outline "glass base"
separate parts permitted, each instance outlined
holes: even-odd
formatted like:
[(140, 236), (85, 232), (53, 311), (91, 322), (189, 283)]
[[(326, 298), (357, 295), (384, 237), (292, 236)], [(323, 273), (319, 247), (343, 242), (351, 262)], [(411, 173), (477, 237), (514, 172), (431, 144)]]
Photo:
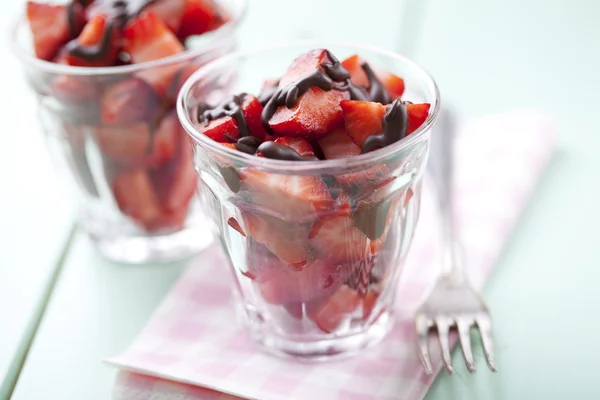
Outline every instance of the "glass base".
[(246, 321), (249, 323), (252, 337), (264, 351), (276, 356), (301, 362), (321, 362), (334, 361), (351, 357), (370, 347), (377, 345), (388, 333), (392, 324), (392, 317), (390, 313), (384, 312), (371, 324), (364, 330), (346, 334), (328, 335), (321, 338), (312, 338), (308, 340), (296, 340), (292, 338), (281, 336), (261, 328), (261, 321)]
[(209, 246), (213, 241), (214, 237), (211, 231), (207, 229), (191, 228), (185, 228), (179, 231), (163, 235), (151, 236), (117, 236), (113, 237), (89, 235), (97, 251), (104, 257), (112, 261), (128, 264), (165, 263), (184, 260), (198, 253)]

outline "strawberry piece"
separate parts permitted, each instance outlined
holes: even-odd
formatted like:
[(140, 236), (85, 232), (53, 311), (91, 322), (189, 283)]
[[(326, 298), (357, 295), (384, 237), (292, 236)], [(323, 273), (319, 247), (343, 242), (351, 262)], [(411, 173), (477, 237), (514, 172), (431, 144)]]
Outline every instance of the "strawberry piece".
[(181, 22), (178, 33), (178, 36), (182, 41), (193, 35), (200, 35), (204, 33), (217, 28), (225, 22), (225, 18), (212, 0), (187, 0), (184, 8)]
[(346, 266), (331, 264), (324, 260), (317, 259), (298, 272), (288, 268), (277, 268), (272, 271), (270, 278), (259, 284), (259, 289), (262, 296), (265, 301), (271, 304), (286, 304), (307, 302), (328, 296), (335, 292), (343, 283), (343, 281), (348, 277), (349, 271)]
[[(381, 69), (376, 66), (369, 63), (369, 65), (377, 78), (384, 86), (387, 90), (392, 100), (401, 97), (404, 91), (405, 87), (403, 79), (391, 73)], [(369, 86), (369, 80), (361, 64), (365, 61), (357, 55), (353, 55), (342, 61), (342, 65), (351, 75), (351, 81), (356, 85), (365, 87), (365, 88)]]
[[(388, 167), (383, 164), (379, 164), (369, 167), (363, 171), (336, 175), (335, 178), (347, 190), (352, 193), (356, 193), (360, 191), (372, 190), (373, 186), (377, 185), (386, 177), (389, 172)], [(344, 129), (338, 129), (318, 141), (319, 145), (323, 152), (326, 159), (334, 159), (345, 158), (355, 156), (361, 154), (361, 149), (350, 137)]]
[(315, 217), (317, 213), (330, 210), (333, 202), (326, 185), (320, 177), (314, 176), (286, 175), (266, 172), (250, 168), (246, 168), (239, 171), (239, 175), (242, 186), (241, 190), (246, 191), (255, 207), (259, 208), (268, 209), (279, 218), (286, 221), (309, 220)]
[(131, 78), (126, 80), (118, 82), (109, 87), (104, 93), (101, 99), (101, 117), (103, 122), (110, 125), (119, 124), (125, 124), (140, 121), (144, 121), (153, 117), (156, 113), (160, 105), (160, 99), (151, 86), (141, 79), (137, 78)]
[(145, 10), (151, 12), (159, 18), (172, 32), (176, 34), (180, 27), (182, 21), (183, 15), (187, 0), (159, 0), (147, 6)]
[(368, 291), (362, 300), (363, 318), (365, 320), (369, 318), (375, 308), (380, 293), (372, 291)]
[(187, 207), (182, 207), (182, 208), (175, 210), (167, 212), (163, 211), (156, 219), (151, 220), (142, 222), (142, 226), (148, 231), (155, 233), (159, 231), (176, 231), (182, 229), (184, 226), (185, 222), (188, 212)]
[[(102, 15), (97, 15), (86, 24), (78, 38), (67, 46), (66, 62), (70, 65), (77, 66), (87, 66), (91, 67), (110, 66), (115, 64), (119, 50), (118, 41), (118, 30), (108, 23), (106, 16)], [(91, 56), (81, 54), (81, 49), (94, 49)]]
[[(226, 135), (236, 139), (240, 137), (240, 133), (238, 127), (238, 123), (234, 117), (230, 116), (225, 116), (211, 121), (207, 125), (201, 123), (197, 128), (204, 134), (215, 141), (222, 142), (228, 142)], [(263, 108), (257, 98), (251, 95), (245, 95), (242, 100), (241, 109), (250, 135), (258, 138), (264, 140), (266, 136), (266, 132), (260, 119)], [(233, 103), (234, 99), (227, 99), (224, 103)]]
[(308, 250), (308, 233), (309, 227), (307, 224), (295, 223), (289, 223), (274, 217), (256, 213), (244, 212), (243, 218), (246, 234), (259, 243), (263, 244), (276, 256), (283, 262), (287, 264), (292, 268), (301, 268), (311, 256)]
[(174, 157), (168, 162), (159, 168), (150, 171), (150, 175), (154, 186), (164, 209), (168, 211), (176, 210), (183, 207), (187, 207), (196, 192), (197, 186), (197, 174), (193, 165), (193, 150), (190, 142), (187, 136), (178, 123), (175, 112), (172, 112), (164, 118), (162, 125), (167, 124), (172, 127), (177, 125), (177, 151)]
[(62, 46), (71, 38), (71, 35), (68, 18), (67, 6), (63, 5), (55, 5), (38, 3), (33, 1), (28, 1), (26, 7), (26, 13), (33, 38), (35, 54), (37, 58), (49, 61), (53, 59), (59, 51)]
[(311, 247), (316, 250), (320, 257), (325, 258), (335, 263), (341, 263), (360, 260), (366, 256), (369, 250), (369, 242), (367, 238), (355, 225), (351, 217), (334, 215), (322, 218), (315, 221), (309, 234), (310, 242)]
[[(54, 97), (63, 102), (70, 103), (69, 105), (81, 105), (81, 103), (87, 103), (83, 111), (89, 111), (90, 108), (99, 108), (96, 104), (90, 106), (90, 102), (96, 103), (97, 98), (101, 90), (95, 77), (91, 76), (63, 75), (59, 75), (51, 82), (51, 92)], [(67, 64), (63, 59), (56, 62), (60, 64)]]
[[(315, 156), (313, 148), (309, 142), (306, 139), (297, 137), (280, 137), (276, 139), (275, 138), (274, 142), (281, 145), (289, 147), (295, 151), (301, 156), (306, 157), (313, 157)], [(257, 156), (264, 157), (261, 153), (258, 153)]]
[[(151, 61), (171, 56), (182, 52), (184, 48), (177, 38), (159, 18), (151, 12), (146, 11), (136, 18), (130, 21), (125, 27), (123, 31), (123, 49), (129, 54), (132, 63), (139, 63)], [(168, 88), (173, 78), (182, 66), (182, 62), (174, 64), (156, 67), (137, 72), (137, 76), (143, 79), (151, 85), (156, 91), (162, 95), (166, 94)]]
[(103, 126), (99, 126), (95, 128), (95, 136), (99, 147), (105, 156), (123, 166), (141, 165), (148, 158), (151, 142), (151, 131), (149, 125), (144, 122), (139, 122), (129, 125), (113, 127)]
[[(382, 119), (386, 112), (386, 107), (379, 103), (360, 101), (346, 100), (339, 103), (343, 111), (343, 116), (347, 133), (358, 146), (361, 146), (365, 138), (373, 134), (379, 134), (382, 130)], [(430, 104), (425, 103), (423, 104), (406, 104), (408, 116), (408, 122), (407, 135), (409, 135), (421, 126), (428, 116)]]
[[(312, 87), (299, 97), (297, 103), (291, 108), (280, 106), (269, 121), (270, 128), (277, 134), (283, 136), (304, 136), (318, 138), (339, 127), (343, 124), (343, 118), (339, 103), (350, 98), (348, 91), (331, 90), (326, 91), (316, 87)], [(306, 76), (321, 68), (321, 64), (330, 61), (326, 50), (321, 49), (310, 51), (296, 58), (292, 63), (280, 81), (279, 88), (283, 88), (297, 80)]]
[(255, 282), (263, 283), (273, 278), (278, 270), (288, 269), (287, 265), (276, 256), (264, 245), (250, 238), (247, 241), (246, 257), (246, 262), (248, 270), (243, 273)]
[(159, 201), (153, 189), (151, 182), (147, 173), (144, 169), (135, 169), (130, 171), (119, 173), (112, 182), (112, 190), (119, 208), (124, 214), (143, 224), (151, 222), (160, 217), (162, 213)]
[(181, 131), (181, 127), (176, 115), (176, 111), (172, 111), (164, 117), (159, 124), (154, 133), (151, 153), (150, 158), (152, 166), (159, 166), (164, 164), (170, 160), (175, 156), (180, 139)]
[(244, 231), (237, 220), (233, 217), (230, 217), (227, 222), (230, 227), (236, 231), (241, 235), (244, 237), (246, 237), (246, 235)]
[(311, 310), (309, 316), (322, 331), (326, 333), (331, 333), (341, 326), (343, 322), (352, 318), (352, 314), (361, 304), (361, 296), (354, 290), (343, 284), (327, 299)]
[(129, 55), (133, 63), (139, 63), (151, 61), (164, 58), (182, 52), (184, 48), (175, 35), (172, 34), (167, 27), (156, 15), (151, 12), (144, 12), (138, 17), (130, 21), (125, 27), (123, 31), (124, 43), (123, 42), (124, 49)]

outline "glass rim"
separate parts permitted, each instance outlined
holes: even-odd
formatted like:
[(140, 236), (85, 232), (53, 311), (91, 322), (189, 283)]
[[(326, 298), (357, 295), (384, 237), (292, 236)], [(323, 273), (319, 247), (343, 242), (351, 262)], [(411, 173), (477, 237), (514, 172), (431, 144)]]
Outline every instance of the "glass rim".
[[(431, 128), (438, 117), (440, 106), (440, 94), (437, 84), (429, 72), (413, 60), (401, 54), (366, 43), (307, 39), (303, 40), (287, 41), (272, 45), (260, 47), (249, 50), (239, 50), (209, 62), (198, 69), (186, 80), (179, 92), (176, 104), (177, 112), (180, 123), (195, 142), (211, 150), (236, 162), (266, 170), (280, 170), (284, 168), (295, 172), (319, 170), (328, 170), (340, 168), (353, 168), (368, 165), (385, 159), (417, 143), (425, 133)], [(237, 59), (254, 56), (276, 50), (281, 49), (302, 46), (314, 46), (314, 48), (328, 48), (328, 46), (340, 46), (351, 47), (359, 51), (364, 50), (373, 52), (396, 60), (406, 64), (420, 73), (425, 78), (428, 88), (435, 94), (428, 117), (420, 127), (409, 135), (395, 143), (380, 149), (368, 153), (346, 158), (298, 162), (294, 161), (271, 159), (264, 157), (258, 157), (228, 148), (205, 136), (195, 128), (186, 111), (186, 98), (195, 84), (204, 76)]]
[(12, 24), (9, 35), (11, 52), (20, 60), (26, 64), (48, 73), (75, 75), (82, 76), (105, 75), (128, 74), (151, 68), (177, 63), (201, 55), (218, 48), (222, 40), (226, 39), (229, 34), (235, 30), (244, 18), (247, 12), (247, 4), (248, 0), (235, 0), (240, 2), (240, 7), (235, 10), (239, 10), (232, 19), (214, 30), (206, 33), (213, 36), (207, 44), (195, 49), (190, 49), (174, 55), (151, 61), (134, 64), (119, 66), (97, 67), (88, 67), (64, 65), (40, 59), (20, 45), (16, 39), (18, 34), (18, 30), (22, 25), (27, 23), (24, 11)]

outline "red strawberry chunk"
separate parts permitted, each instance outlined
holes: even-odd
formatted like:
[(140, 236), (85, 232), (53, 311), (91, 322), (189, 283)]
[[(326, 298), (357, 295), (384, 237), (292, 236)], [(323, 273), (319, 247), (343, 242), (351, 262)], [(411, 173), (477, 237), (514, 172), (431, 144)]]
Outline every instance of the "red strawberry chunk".
[[(80, 76), (66, 74), (68, 75), (58, 75), (52, 82), (51, 87), (52, 95), (61, 101), (69, 103), (74, 103), (88, 102), (96, 99), (100, 91), (97, 80), (94, 76)], [(59, 57), (53, 62), (66, 65), (67, 63), (65, 57)]]
[(300, 223), (289, 223), (274, 217), (256, 213), (244, 212), (243, 217), (244, 225), (246, 234), (259, 243), (263, 244), (276, 256), (282, 261), (294, 269), (301, 269), (311, 255), (308, 249), (308, 237), (309, 225)]
[(133, 63), (138, 63), (151, 61), (167, 57), (182, 52), (184, 48), (177, 38), (157, 16), (151, 12), (144, 12), (138, 17), (129, 22), (123, 30), (124, 42), (124, 49), (129, 55)]
[[(138, 17), (129, 22), (123, 30), (124, 41), (123, 46), (124, 50), (129, 54), (132, 63), (141, 63), (160, 59), (180, 53), (185, 49), (177, 38), (159, 18), (154, 14), (150, 12), (144, 12)], [(137, 76), (143, 79), (151, 85), (156, 91), (162, 95), (166, 93), (173, 78), (182, 66), (182, 62), (174, 64), (156, 67), (137, 72)]]
[(175, 111), (166, 116), (161, 126), (167, 126), (170, 131), (177, 126), (177, 151), (174, 157), (168, 162), (159, 168), (152, 170), (151, 175), (152, 181), (164, 209), (171, 212), (183, 207), (187, 207), (196, 192), (197, 184), (197, 174), (193, 165), (193, 150), (190, 142), (177, 121)]
[(246, 263), (248, 270), (243, 272), (246, 276), (254, 281), (262, 283), (267, 281), (277, 276), (276, 271), (290, 268), (276, 256), (264, 245), (250, 238), (247, 240), (246, 259)]
[(114, 84), (105, 91), (101, 99), (101, 115), (102, 121), (106, 124), (124, 124), (139, 121), (145, 121), (152, 118), (156, 113), (160, 105), (160, 99), (152, 87), (142, 80), (137, 78), (131, 78)]
[(70, 39), (69, 24), (68, 19), (67, 6), (63, 5), (42, 4), (32, 1), (27, 1), (26, 12), (33, 38), (35, 54), (37, 58), (49, 61), (53, 59), (59, 51), (62, 46)]
[[(376, 77), (378, 78), (387, 90), (393, 100), (402, 96), (405, 87), (403, 79), (397, 76), (379, 68), (369, 62), (369, 65), (374, 72)], [(354, 55), (342, 61), (342, 65), (351, 75), (351, 81), (356, 85), (365, 87), (369, 87), (369, 81), (367, 76), (361, 65), (365, 61), (357, 55)]]
[[(348, 190), (353, 193), (360, 191), (365, 191), (371, 189), (380, 182), (389, 173), (389, 169), (383, 164), (379, 164), (369, 167), (363, 171), (336, 175), (334, 178)], [(345, 158), (355, 156), (361, 154), (361, 149), (350, 137), (344, 129), (338, 129), (319, 140), (319, 144), (324, 154), (326, 159), (332, 159)]]
[(195, 35), (200, 35), (208, 31), (218, 28), (221, 24), (225, 22), (226, 18), (222, 15), (222, 11), (218, 9), (214, 1), (210, 0), (187, 0), (183, 11), (183, 15), (178, 33), (179, 38), (183, 41), (190, 36)]
[(311, 145), (307, 140), (303, 138), (289, 137), (278, 137), (274, 142), (278, 144), (284, 145), (289, 147), (296, 151), (299, 155), (306, 157), (315, 157), (314, 151)]
[(112, 183), (112, 188), (115, 199), (121, 211), (135, 220), (142, 223), (148, 223), (160, 217), (162, 212), (160, 206), (158, 198), (155, 193), (148, 175), (144, 169), (136, 169), (118, 174)]
[(154, 133), (151, 156), (151, 166), (159, 166), (164, 164), (170, 160), (175, 156), (180, 141), (181, 127), (177, 118), (176, 113), (173, 111), (163, 118)]
[[(291, 108), (280, 106), (269, 121), (269, 125), (274, 132), (282, 136), (298, 136), (319, 137), (343, 125), (343, 117), (339, 105), (340, 101), (351, 98), (347, 91), (331, 90), (325, 91), (317, 87), (312, 87), (298, 99), (296, 105)], [(320, 49), (310, 51), (296, 58), (292, 63), (280, 81), (279, 88), (283, 88), (321, 68), (322, 63), (330, 61), (326, 50)]]
[(255, 207), (269, 209), (273, 214), (286, 221), (309, 220), (315, 217), (316, 213), (330, 210), (333, 202), (327, 187), (321, 178), (316, 176), (305, 176), (270, 173), (246, 167), (239, 172), (243, 190), (247, 192)]
[(335, 263), (361, 260), (369, 252), (369, 242), (367, 238), (355, 225), (351, 217), (334, 215), (319, 219), (315, 222), (309, 235), (311, 247), (315, 249), (320, 256), (328, 259)]
[[(215, 141), (222, 142), (228, 142), (226, 135), (236, 139), (240, 137), (237, 120), (231, 116), (224, 116), (215, 120), (211, 121), (206, 125), (201, 123), (197, 128), (204, 134)], [(264, 140), (266, 136), (266, 132), (261, 121), (261, 115), (263, 108), (257, 98), (251, 95), (245, 95), (242, 102), (241, 107), (250, 135), (258, 138)]]
[(143, 122), (138, 122), (133, 124), (115, 127), (99, 126), (95, 128), (95, 136), (99, 147), (105, 156), (123, 166), (142, 165), (149, 155), (151, 140), (151, 130), (147, 123)]
[(259, 284), (260, 292), (266, 302), (273, 304), (284, 304), (309, 302), (310, 301), (328, 296), (335, 292), (342, 284), (349, 274), (349, 271), (346, 266), (331, 264), (324, 260), (317, 259), (300, 271), (296, 271), (288, 268), (284, 268), (274, 269), (269, 279)]
[(146, 10), (156, 15), (172, 32), (176, 34), (180, 27), (182, 21), (184, 10), (187, 0), (159, 0), (149, 5)]
[(342, 325), (344, 321), (349, 321), (355, 311), (361, 304), (361, 297), (358, 292), (344, 285), (343, 285), (327, 299), (311, 310), (309, 316), (322, 331), (326, 333), (332, 333)]
[[(357, 145), (361, 146), (367, 136), (381, 133), (382, 129), (382, 119), (386, 112), (386, 107), (379, 103), (362, 101), (345, 100), (340, 103), (343, 112), (343, 116), (347, 133)], [(428, 115), (430, 104), (406, 104), (408, 116), (408, 124), (407, 135), (413, 132), (421, 126), (426, 119)]]

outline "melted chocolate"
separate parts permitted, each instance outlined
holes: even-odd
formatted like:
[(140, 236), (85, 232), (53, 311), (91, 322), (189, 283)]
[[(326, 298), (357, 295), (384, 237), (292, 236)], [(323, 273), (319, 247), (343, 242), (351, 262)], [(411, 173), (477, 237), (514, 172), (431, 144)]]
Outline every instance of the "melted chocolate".
[(206, 126), (212, 121), (226, 116), (231, 117), (236, 121), (240, 137), (245, 137), (249, 135), (249, 129), (241, 106), (242, 106), (246, 93), (232, 96), (213, 108), (208, 109), (201, 107), (198, 114), (198, 121)]
[(295, 161), (315, 161), (319, 159), (311, 156), (302, 156), (296, 151), (292, 148), (288, 146), (279, 144), (271, 141), (268, 141), (261, 144), (258, 148), (258, 152), (267, 158), (282, 160)]
[(75, 2), (70, 2), (67, 7), (68, 32), (71, 39), (76, 38), (80, 34), (83, 29), (86, 22), (84, 12), (81, 5)]
[[(272, 95), (265, 104), (261, 116), (261, 120), (268, 133), (272, 133), (268, 123), (279, 107), (284, 105), (288, 108), (292, 108), (297, 104), (298, 98), (304, 94), (312, 87), (317, 87), (323, 90), (328, 91), (333, 89), (338, 90), (347, 90), (353, 100), (369, 100), (368, 95), (364, 89), (356, 86), (350, 80), (350, 74), (332, 54), (327, 52), (330, 62), (323, 63), (320, 68), (318, 68), (306, 76), (289, 84), (282, 88), (278, 88)], [(335, 85), (342, 82), (344, 85)]]
[(247, 154), (254, 155), (262, 142), (259, 138), (252, 136), (248, 136), (242, 137), (236, 140), (236, 139), (228, 135), (225, 135), (226, 138), (234, 143), (236, 149)]
[(258, 99), (262, 106), (264, 107), (278, 90), (278, 81), (271, 86), (264, 89), (259, 95)]
[(407, 109), (406, 108), (400, 99), (396, 99), (388, 108), (382, 120), (382, 132), (378, 134), (368, 136), (363, 142), (361, 150), (361, 154), (367, 153), (374, 149), (385, 147), (400, 140), (405, 137), (407, 133), (408, 121)]
[(391, 103), (392, 99), (389, 93), (385, 87), (377, 77), (375, 73), (370, 66), (370, 65), (365, 62), (361, 63), (361, 67), (365, 73), (369, 81), (369, 94), (371, 101), (378, 102), (385, 105)]
[(97, 44), (88, 46), (82, 45), (75, 39), (66, 44), (66, 51), (73, 56), (90, 61), (96, 61), (104, 59), (111, 46), (115, 29), (110, 21), (106, 27), (101, 41)]
[(360, 201), (356, 209), (352, 214), (352, 218), (356, 227), (362, 231), (370, 240), (377, 240), (384, 234), (388, 214), (391, 204), (391, 199), (374, 202)]
[(219, 170), (225, 182), (232, 192), (235, 193), (239, 192), (241, 185), (240, 177), (237, 171), (234, 167), (219, 167)]

